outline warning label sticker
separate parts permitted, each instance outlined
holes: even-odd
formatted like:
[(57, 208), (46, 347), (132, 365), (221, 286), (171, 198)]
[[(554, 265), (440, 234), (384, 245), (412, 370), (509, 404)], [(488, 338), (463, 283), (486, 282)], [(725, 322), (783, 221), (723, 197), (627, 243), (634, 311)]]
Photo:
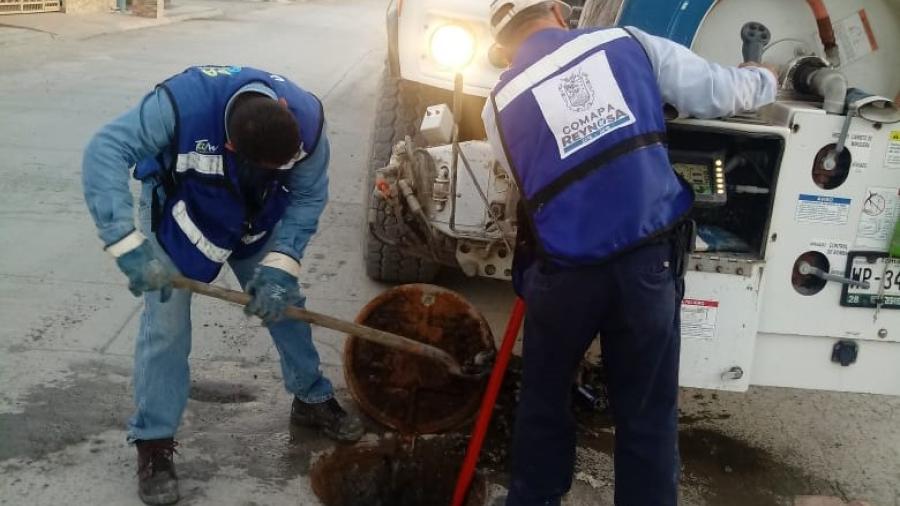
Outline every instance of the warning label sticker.
[(850, 209), (851, 199), (847, 198), (805, 194), (798, 195), (798, 201), (795, 214), (795, 218), (798, 223), (817, 223), (842, 225), (847, 223)]
[[(859, 171), (868, 168), (871, 156), (872, 146), (874, 138), (873, 134), (850, 131), (844, 144), (849, 148), (851, 155), (851, 167)], [(840, 132), (834, 132), (832, 136), (836, 141), (840, 136)]]
[(878, 44), (871, 27), (865, 10), (860, 10), (850, 16), (834, 23), (834, 29), (841, 52), (842, 65), (846, 65), (864, 57), (878, 49)]
[(869, 187), (867, 190), (857, 230), (856, 246), (877, 251), (887, 251), (894, 230), (895, 224), (900, 216), (900, 188)]
[(900, 130), (895, 130), (890, 132), (890, 135), (884, 163), (885, 168), (896, 169), (900, 169)]
[(820, 252), (825, 255), (829, 262), (830, 267), (828, 272), (838, 275), (843, 275), (845, 270), (848, 255), (850, 248), (849, 243), (840, 241), (820, 239), (810, 241), (809, 246), (810, 250)]
[(683, 339), (703, 339), (710, 340), (715, 338), (716, 332), (717, 318), (719, 302), (714, 300), (706, 300), (685, 298), (682, 302), (681, 311), (681, 335)]

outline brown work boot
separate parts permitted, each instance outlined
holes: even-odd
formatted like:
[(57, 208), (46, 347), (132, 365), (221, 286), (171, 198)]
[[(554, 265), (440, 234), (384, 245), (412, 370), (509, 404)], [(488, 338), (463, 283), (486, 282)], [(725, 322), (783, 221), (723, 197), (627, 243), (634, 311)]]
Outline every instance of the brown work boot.
[(311, 404), (303, 402), (295, 397), (292, 405), (291, 416), (291, 422), (295, 424), (316, 429), (332, 439), (342, 442), (356, 442), (361, 438), (364, 432), (364, 428), (359, 417), (346, 412), (334, 398), (321, 403)]
[(139, 440), (135, 442), (138, 453), (138, 469), (139, 487), (138, 491), (140, 499), (146, 504), (155, 506), (160, 505), (168, 505), (176, 503), (180, 498), (177, 478), (174, 467), (173, 456), (177, 443), (171, 438), (151, 440)]

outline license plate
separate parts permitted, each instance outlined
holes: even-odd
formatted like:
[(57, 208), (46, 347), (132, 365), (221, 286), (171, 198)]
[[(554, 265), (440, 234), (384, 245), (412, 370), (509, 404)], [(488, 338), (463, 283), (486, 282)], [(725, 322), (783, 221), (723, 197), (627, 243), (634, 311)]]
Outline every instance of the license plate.
[(842, 292), (841, 305), (851, 307), (869, 307), (874, 308), (880, 301), (880, 307), (890, 309), (900, 309), (900, 258), (888, 258), (886, 253), (870, 252), (849, 252), (846, 276), (856, 280), (867, 281), (870, 285), (868, 289), (845, 285)]

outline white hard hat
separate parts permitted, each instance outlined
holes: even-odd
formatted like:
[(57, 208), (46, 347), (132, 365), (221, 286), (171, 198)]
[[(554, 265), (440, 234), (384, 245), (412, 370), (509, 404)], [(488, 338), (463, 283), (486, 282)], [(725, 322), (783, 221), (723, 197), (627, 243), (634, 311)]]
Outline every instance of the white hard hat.
[[(516, 15), (529, 8), (539, 4), (547, 2), (549, 0), (492, 0), (490, 7), (490, 15), (491, 33), (495, 39)], [(571, 6), (562, 0), (554, 0), (563, 10), (563, 14), (567, 19), (571, 13)], [(505, 10), (506, 12), (502, 17), (497, 19), (497, 14)]]

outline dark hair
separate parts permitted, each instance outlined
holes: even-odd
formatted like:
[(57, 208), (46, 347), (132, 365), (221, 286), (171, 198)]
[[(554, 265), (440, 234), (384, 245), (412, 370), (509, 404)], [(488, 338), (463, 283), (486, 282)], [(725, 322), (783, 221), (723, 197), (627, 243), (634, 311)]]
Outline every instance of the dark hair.
[(300, 145), (300, 136), (299, 125), (290, 110), (281, 103), (261, 94), (248, 93), (235, 99), (228, 119), (229, 139), (237, 154), (253, 162), (280, 165), (288, 162), (298, 152)]

